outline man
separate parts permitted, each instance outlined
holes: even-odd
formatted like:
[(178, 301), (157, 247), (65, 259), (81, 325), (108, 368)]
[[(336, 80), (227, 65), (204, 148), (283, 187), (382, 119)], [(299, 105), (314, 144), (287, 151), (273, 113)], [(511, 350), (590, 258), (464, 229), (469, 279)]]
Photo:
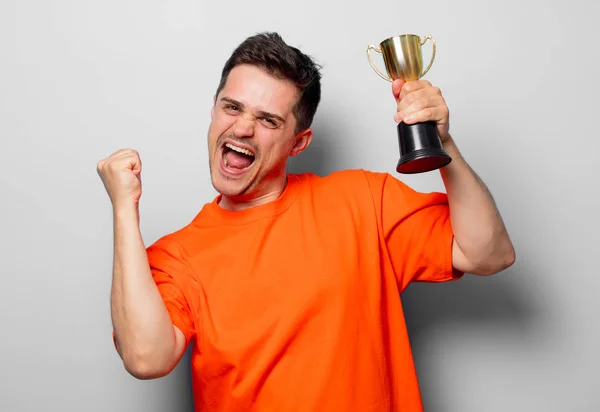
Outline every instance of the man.
[(426, 81), (394, 82), (392, 88), (398, 107), (394, 120), (410, 123), (434, 120), (444, 146), (454, 160), (440, 172), (448, 193), (419, 194), (389, 174), (360, 170), (340, 171), (325, 177), (286, 174), (287, 158), (301, 153), (312, 141), (311, 123), (320, 99), (320, 72), (311, 59), (273, 33), (263, 33), (244, 40), (225, 65), (215, 98), (208, 135), (211, 180), (219, 195), (203, 208), (187, 226), (165, 236), (146, 249), (140, 235), (138, 205), (141, 193), (141, 160), (135, 150), (121, 150), (98, 163), (98, 170), (114, 207), (114, 264), (111, 307), (116, 347), (128, 371), (140, 380), (165, 376), (175, 367), (189, 343), (193, 342), (192, 363), (194, 400), (198, 411), (421, 411), (422, 406), (399, 294), (413, 281), (439, 282), (457, 279), (464, 273), (491, 275), (513, 264), (514, 249), (490, 193), (461, 156), (449, 134), (448, 109), (440, 91)]

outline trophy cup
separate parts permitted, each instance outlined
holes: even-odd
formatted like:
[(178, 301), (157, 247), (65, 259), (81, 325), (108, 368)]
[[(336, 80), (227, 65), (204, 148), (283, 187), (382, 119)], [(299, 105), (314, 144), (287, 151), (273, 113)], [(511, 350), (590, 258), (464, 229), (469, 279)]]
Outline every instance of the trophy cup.
[[(407, 81), (418, 80), (428, 72), (435, 58), (436, 48), (435, 41), (431, 35), (427, 35), (422, 41), (416, 34), (405, 34), (389, 38), (380, 43), (379, 48), (373, 45), (369, 45), (366, 52), (370, 65), (380, 77), (390, 82), (396, 79)], [(441, 168), (451, 162), (451, 158), (444, 150), (436, 128), (435, 122), (429, 121), (408, 125), (401, 121), (397, 127), (397, 131), (400, 153), (400, 157), (396, 169), (397, 173), (410, 174), (426, 172)], [(424, 71), (421, 47), (428, 39), (432, 41), (433, 51), (430, 63)], [(373, 62), (370, 53), (371, 49), (382, 55), (388, 76), (380, 72)]]

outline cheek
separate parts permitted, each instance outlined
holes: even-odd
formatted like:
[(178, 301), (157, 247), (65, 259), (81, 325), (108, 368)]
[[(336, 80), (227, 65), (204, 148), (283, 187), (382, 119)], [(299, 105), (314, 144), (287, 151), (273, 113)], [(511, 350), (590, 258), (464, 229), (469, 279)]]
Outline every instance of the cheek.
[(210, 129), (215, 132), (221, 134), (227, 130), (232, 127), (235, 122), (235, 117), (227, 115), (219, 111), (216, 111), (214, 116), (211, 122)]
[(230, 129), (234, 122), (231, 120), (231, 116), (227, 116), (223, 115), (215, 114), (209, 126), (208, 133), (209, 145), (216, 145), (218, 138), (222, 135), (229, 129)]
[(268, 159), (268, 162), (275, 163), (280, 163), (283, 159), (287, 159), (292, 147), (288, 141), (284, 140), (283, 136), (279, 136), (274, 138), (272, 137), (268, 139), (268, 143), (266, 140), (264, 147), (265, 151), (265, 159)]

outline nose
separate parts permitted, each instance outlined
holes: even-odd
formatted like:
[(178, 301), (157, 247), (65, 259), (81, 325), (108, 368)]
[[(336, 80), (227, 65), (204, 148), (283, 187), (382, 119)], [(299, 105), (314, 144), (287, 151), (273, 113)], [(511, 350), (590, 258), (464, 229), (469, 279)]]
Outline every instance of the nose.
[(252, 116), (248, 114), (244, 114), (237, 117), (236, 121), (233, 128), (233, 132), (236, 137), (241, 138), (248, 137), (252, 137), (254, 134), (255, 120)]

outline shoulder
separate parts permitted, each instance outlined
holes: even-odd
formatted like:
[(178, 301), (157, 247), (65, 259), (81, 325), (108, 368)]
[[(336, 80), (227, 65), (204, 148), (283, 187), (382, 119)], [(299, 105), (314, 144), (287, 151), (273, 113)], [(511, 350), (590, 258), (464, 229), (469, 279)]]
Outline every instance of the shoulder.
[(337, 171), (323, 177), (310, 174), (297, 175), (302, 183), (301, 198), (311, 202), (315, 201), (327, 207), (335, 206), (337, 210), (345, 205), (362, 210), (380, 209), (384, 203), (412, 203), (415, 192), (407, 185), (390, 174), (383, 172), (375, 172), (363, 169), (350, 169)]
[(394, 205), (394, 208), (401, 207), (424, 207), (430, 205), (447, 204), (447, 194), (440, 192), (421, 192), (410, 186), (399, 178), (387, 172), (379, 172), (362, 169), (336, 171), (324, 178), (316, 178), (328, 193), (332, 193), (341, 198), (370, 199), (378, 208), (387, 205)]
[(176, 227), (163, 233), (160, 237), (156, 238), (147, 248), (147, 252), (151, 254), (156, 254), (166, 256), (177, 259), (185, 260), (189, 256), (191, 247), (197, 242), (198, 238), (197, 234), (198, 226), (194, 223), (199, 214), (198, 214), (188, 223), (183, 226)]
[(352, 192), (363, 190), (368, 190), (371, 185), (381, 185), (389, 178), (393, 178), (389, 173), (375, 172), (363, 169), (348, 169), (333, 172), (325, 176), (320, 176), (310, 173), (306, 173), (295, 175), (307, 186), (315, 188), (326, 188), (332, 190), (338, 190)]
[(185, 237), (186, 228), (182, 228), (175, 231), (164, 234), (149, 244), (146, 251), (150, 254), (168, 255), (174, 258), (181, 258), (186, 236)]
[(378, 172), (362, 169), (351, 169), (337, 171), (323, 177), (308, 173), (297, 176), (308, 186), (316, 190), (322, 189), (328, 192), (337, 195), (357, 195), (361, 196), (368, 195), (379, 197), (386, 191), (402, 192), (408, 195), (416, 192), (411, 187), (396, 177), (386, 172)]

